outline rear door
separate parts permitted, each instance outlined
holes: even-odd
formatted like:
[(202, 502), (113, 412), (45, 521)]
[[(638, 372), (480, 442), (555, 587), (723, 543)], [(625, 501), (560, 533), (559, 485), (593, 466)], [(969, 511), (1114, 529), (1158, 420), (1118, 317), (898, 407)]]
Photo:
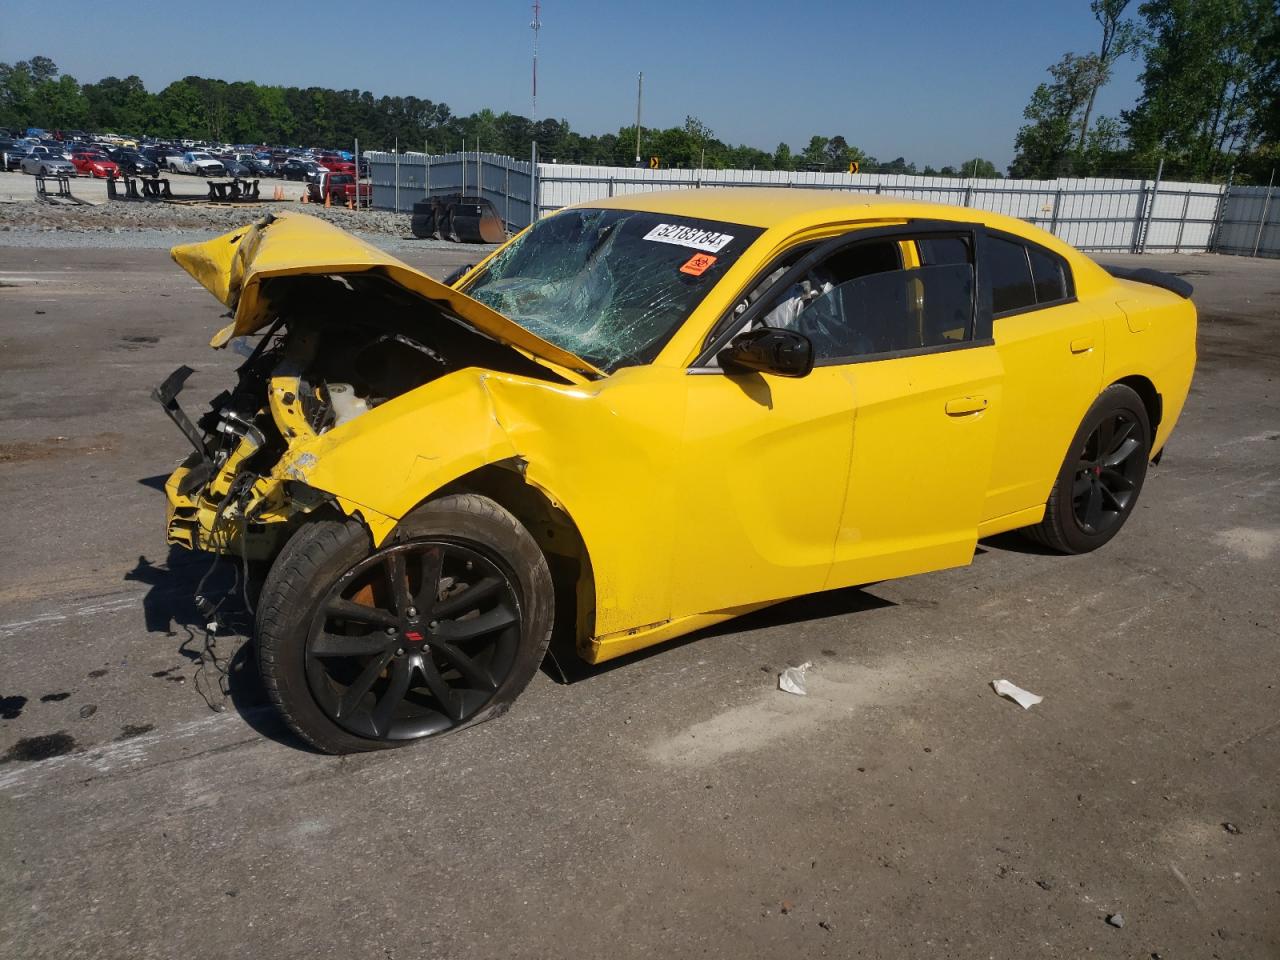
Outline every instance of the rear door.
[[(1046, 501), (1074, 433), (1102, 386), (1104, 349), (1104, 319), (1090, 306), (1077, 301), (1069, 263), (1048, 249), (1018, 236), (987, 230), (982, 250), (992, 305), (994, 342), (1005, 372), (1005, 409), (999, 426), (983, 519), (1001, 527), (1000, 520), (1027, 511), (1036, 511)], [(932, 255), (927, 245), (921, 245), (925, 260)]]

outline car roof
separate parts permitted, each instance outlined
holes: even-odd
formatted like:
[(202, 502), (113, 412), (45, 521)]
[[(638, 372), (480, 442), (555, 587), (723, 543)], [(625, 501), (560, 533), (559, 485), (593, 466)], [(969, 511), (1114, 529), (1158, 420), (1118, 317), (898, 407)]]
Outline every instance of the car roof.
[(798, 231), (806, 227), (840, 223), (900, 221), (927, 219), (981, 224), (1034, 241), (1076, 261), (1088, 259), (1051, 234), (1023, 220), (988, 211), (860, 191), (764, 187), (711, 187), (630, 194), (576, 204), (575, 207), (628, 210), (711, 220), (786, 231)]

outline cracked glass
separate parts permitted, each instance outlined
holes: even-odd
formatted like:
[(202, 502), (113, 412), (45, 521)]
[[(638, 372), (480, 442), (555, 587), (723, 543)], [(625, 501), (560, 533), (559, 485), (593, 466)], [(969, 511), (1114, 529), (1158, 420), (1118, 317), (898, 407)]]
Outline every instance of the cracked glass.
[(548, 341), (607, 371), (651, 362), (706, 295), (747, 247), (763, 232), (760, 228), (703, 219), (625, 210), (570, 209), (541, 220), (504, 250), (464, 292)]

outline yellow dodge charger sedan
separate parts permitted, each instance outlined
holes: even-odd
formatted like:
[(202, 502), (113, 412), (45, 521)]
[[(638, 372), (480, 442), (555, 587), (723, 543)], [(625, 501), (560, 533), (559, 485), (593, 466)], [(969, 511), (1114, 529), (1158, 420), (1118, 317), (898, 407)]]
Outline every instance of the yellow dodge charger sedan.
[(256, 608), (259, 663), (269, 693), (295, 731), (319, 749), (340, 752), (387, 747), (457, 729), (504, 712), (536, 671), (554, 634), (594, 664), (797, 595), (968, 564), (979, 538), (1018, 528), (1065, 554), (1094, 550), (1115, 535), (1135, 506), (1149, 462), (1161, 454), (1187, 397), (1195, 360), (1196, 313), (1185, 281), (1143, 269), (1123, 279), (1028, 223), (984, 211), (845, 193), (783, 189), (708, 189), (634, 195), (563, 209), (520, 234), (449, 287), (336, 228), (306, 215), (280, 214), (208, 242), (174, 248), (173, 257), (233, 311), (212, 342), (245, 353), (236, 384), (193, 423), (175, 399), (191, 370), (180, 367), (155, 393), (194, 448), (166, 483), (170, 542), (269, 566)]

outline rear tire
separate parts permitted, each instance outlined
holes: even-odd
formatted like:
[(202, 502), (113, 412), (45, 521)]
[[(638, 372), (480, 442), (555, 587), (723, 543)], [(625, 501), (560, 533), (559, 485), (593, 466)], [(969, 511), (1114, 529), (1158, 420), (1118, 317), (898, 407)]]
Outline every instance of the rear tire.
[(386, 544), (375, 550), (365, 526), (351, 519), (315, 521), (300, 529), (276, 559), (258, 600), (258, 662), (268, 694), (292, 729), (317, 749), (335, 754), (388, 748), (452, 732), (504, 713), (536, 673), (551, 638), (555, 593), (546, 559), (523, 524), (494, 500), (463, 493), (426, 503), (404, 518)]
[(1052, 489), (1042, 522), (1021, 531), (1034, 541), (1064, 554), (1082, 554), (1099, 548), (1117, 534), (1135, 507), (1146, 476), (1152, 440), (1149, 418), (1141, 398), (1127, 386), (1116, 383), (1102, 392), (1087, 412), (1071, 444)]

